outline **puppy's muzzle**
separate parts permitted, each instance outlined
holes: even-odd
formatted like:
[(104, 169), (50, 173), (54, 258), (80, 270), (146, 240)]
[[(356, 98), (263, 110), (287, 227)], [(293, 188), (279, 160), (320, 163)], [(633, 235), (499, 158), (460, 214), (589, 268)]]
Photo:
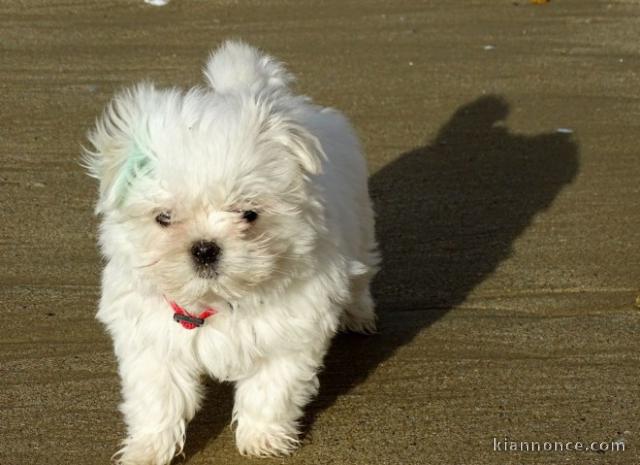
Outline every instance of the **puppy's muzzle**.
[(221, 251), (220, 247), (214, 241), (198, 241), (191, 246), (191, 254), (196, 266), (200, 268), (210, 268), (218, 261)]

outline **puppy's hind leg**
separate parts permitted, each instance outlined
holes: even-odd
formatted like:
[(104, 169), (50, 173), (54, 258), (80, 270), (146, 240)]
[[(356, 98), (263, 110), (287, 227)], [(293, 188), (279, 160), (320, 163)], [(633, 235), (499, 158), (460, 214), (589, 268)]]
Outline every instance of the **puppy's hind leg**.
[[(352, 300), (341, 316), (340, 329), (365, 334), (372, 334), (376, 332), (376, 321), (375, 306), (370, 291), (370, 283), (377, 270), (376, 265), (369, 267), (358, 262), (354, 262), (351, 267), (351, 292)], [(372, 261), (375, 260), (374, 254), (372, 254)]]

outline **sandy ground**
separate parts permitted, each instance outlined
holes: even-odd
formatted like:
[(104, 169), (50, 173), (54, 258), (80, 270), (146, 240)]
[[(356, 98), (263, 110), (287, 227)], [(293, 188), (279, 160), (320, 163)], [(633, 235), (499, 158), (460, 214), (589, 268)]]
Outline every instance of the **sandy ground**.
[[(639, 136), (640, 106), (640, 21), (638, 1), (566, 0), (535, 7), (525, 0), (421, 1), (174, 1), (165, 7), (152, 7), (140, 1), (4, 1), (0, 3), (0, 465), (106, 464), (124, 433), (118, 410), (119, 384), (109, 339), (94, 319), (101, 263), (95, 244), (96, 221), (91, 212), (96, 187), (77, 164), (85, 132), (115, 90), (147, 77), (162, 85), (190, 86), (201, 82), (200, 68), (209, 49), (226, 37), (242, 37), (284, 59), (299, 77), (298, 88), (324, 104), (341, 108), (355, 123), (367, 150), (385, 265), (375, 285), (382, 333), (370, 338), (340, 335), (327, 359), (320, 395), (308, 411), (303, 446), (292, 458), (265, 460), (264, 464), (440, 464), (444, 465), (579, 464), (639, 464), (640, 412), (639, 309), (633, 306), (640, 282)], [(207, 403), (189, 430), (186, 451), (188, 465), (258, 463), (237, 456), (230, 431), (231, 388), (211, 383)], [(626, 451), (520, 453), (494, 451), (493, 438), (521, 441), (625, 441)]]

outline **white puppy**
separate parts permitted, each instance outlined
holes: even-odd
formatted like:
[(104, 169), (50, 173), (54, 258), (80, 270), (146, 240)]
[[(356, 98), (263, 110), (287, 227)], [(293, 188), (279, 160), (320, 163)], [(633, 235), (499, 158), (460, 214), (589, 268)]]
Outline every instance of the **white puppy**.
[(340, 327), (367, 333), (375, 329), (375, 314), (368, 286), (378, 263), (372, 207), (368, 193), (366, 167), (357, 138), (345, 117), (335, 110), (315, 106), (307, 97), (294, 95), (289, 87), (292, 78), (280, 63), (243, 43), (227, 42), (211, 55), (204, 72), (209, 87), (188, 90), (162, 89), (143, 83), (115, 97), (88, 136), (94, 148), (86, 153), (87, 169), (101, 182), (96, 210), (101, 216), (100, 243), (107, 261), (98, 316), (113, 337), (123, 388), (123, 412), (129, 433), (116, 457), (119, 464), (165, 465), (183, 449), (186, 425), (202, 403), (201, 375), (236, 383), (233, 415), (239, 452), (259, 456), (291, 453), (297, 444), (298, 422), (304, 406), (318, 390), (318, 372), (332, 337)]

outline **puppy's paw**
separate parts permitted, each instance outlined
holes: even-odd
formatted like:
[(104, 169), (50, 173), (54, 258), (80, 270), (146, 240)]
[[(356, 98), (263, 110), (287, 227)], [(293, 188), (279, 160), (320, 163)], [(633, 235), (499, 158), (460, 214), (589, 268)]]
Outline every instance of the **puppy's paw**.
[(298, 432), (295, 424), (261, 423), (244, 419), (238, 421), (236, 431), (236, 444), (239, 451), (242, 455), (263, 457), (276, 456), (284, 456), (289, 455), (299, 446)]
[(369, 335), (377, 333), (376, 316), (369, 316), (363, 317), (354, 315), (349, 313), (345, 313), (341, 321), (340, 328), (341, 331), (349, 331)]
[(345, 310), (342, 314), (340, 320), (340, 331), (349, 331), (364, 334), (375, 334), (377, 331), (376, 325), (377, 317), (375, 311), (374, 303), (367, 288), (359, 294), (349, 306)]
[(376, 321), (377, 318), (373, 309), (373, 305), (364, 305), (361, 303), (354, 305), (343, 312), (340, 322), (340, 331), (349, 331), (364, 334), (374, 334), (377, 332)]
[(161, 433), (157, 435), (148, 435), (135, 437), (131, 437), (125, 440), (122, 447), (112, 458), (114, 465), (168, 465), (176, 454), (181, 452), (181, 444), (176, 444), (172, 436)]

